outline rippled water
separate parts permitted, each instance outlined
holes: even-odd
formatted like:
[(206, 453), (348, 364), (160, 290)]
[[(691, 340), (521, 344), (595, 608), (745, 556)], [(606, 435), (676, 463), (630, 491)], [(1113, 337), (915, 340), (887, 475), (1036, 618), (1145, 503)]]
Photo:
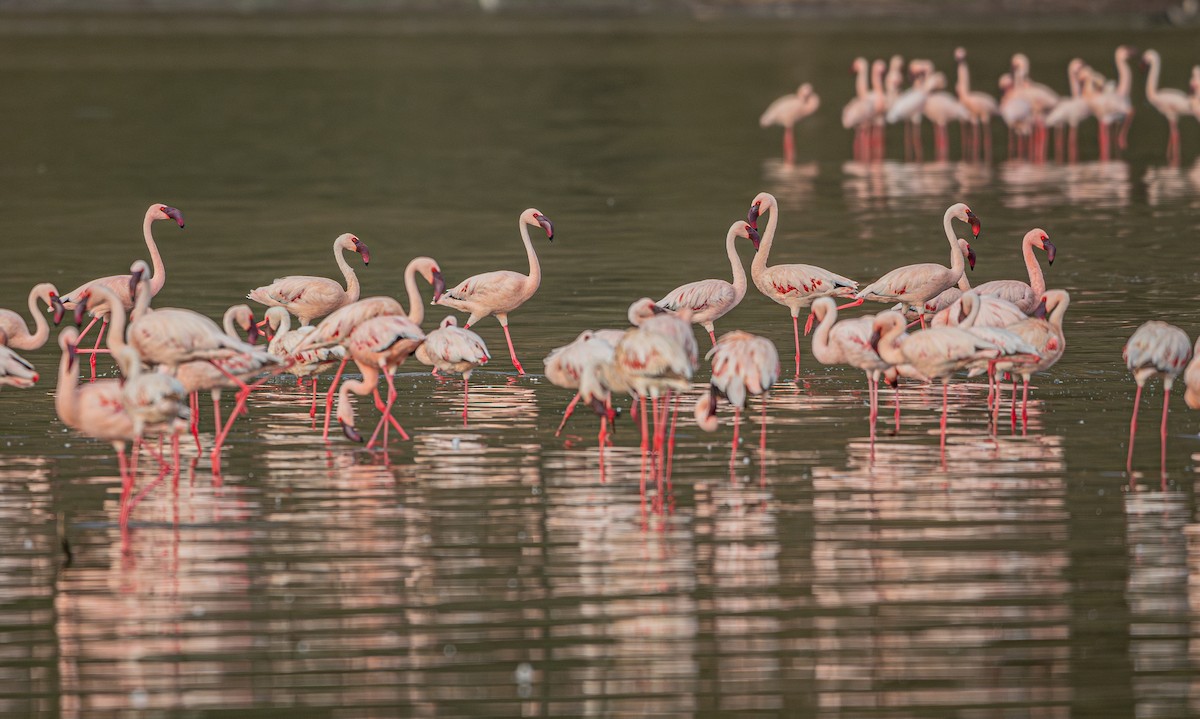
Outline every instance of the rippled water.
[[(117, 528), (120, 482), (110, 448), (63, 429), (52, 409), (56, 349), (26, 353), (44, 375), (37, 388), (0, 394), (0, 714), (87, 717), (121, 714), (266, 716), (765, 715), (839, 717), (1177, 717), (1198, 715), (1195, 470), (1200, 417), (1175, 404), (1163, 488), (1158, 467), (1158, 389), (1149, 390), (1132, 479), (1123, 472), (1132, 388), (1119, 353), (1132, 328), (1154, 316), (1200, 332), (1194, 238), (1200, 228), (1200, 129), (1183, 124), (1184, 165), (1164, 167), (1165, 123), (1138, 95), (1131, 149), (1122, 160), (1098, 164), (1088, 130), (1079, 165), (854, 163), (837, 114), (852, 90), (846, 69), (855, 54), (925, 53), (946, 68), (958, 36), (616, 28), (609, 32), (551, 31), (190, 37), (134, 32), (127, 36), (8, 37), (0, 48), (4, 141), (0, 231), (8, 257), (0, 306), (22, 308), (29, 286), (46, 278), (65, 290), (145, 255), (137, 225), (149, 202), (171, 202), (187, 215), (186, 230), (156, 226), (169, 276), (157, 302), (214, 314), (277, 274), (336, 272), (328, 248), (336, 234), (352, 230), (371, 246), (372, 266), (360, 271), (366, 294), (399, 294), (402, 265), (416, 253), (436, 256), (451, 283), (480, 270), (524, 267), (515, 218), (531, 204), (556, 221), (556, 242), (538, 244), (545, 277), (538, 296), (512, 316), (513, 338), (531, 376), (514, 378), (495, 322), (479, 324), (497, 359), (472, 379), (470, 427), (460, 426), (461, 385), (403, 367), (397, 413), (414, 437), (383, 455), (312, 431), (303, 392), (283, 380), (256, 394), (214, 477), (206, 450), (176, 478), (143, 472), (130, 530)], [(865, 387), (859, 372), (815, 366), (805, 346), (805, 382), (781, 387), (770, 397), (764, 450), (753, 407), (730, 465), (730, 428), (708, 436), (683, 421), (661, 514), (639, 496), (642, 464), (634, 428), (623, 418), (601, 465), (590, 413), (552, 436), (569, 395), (540, 378), (540, 358), (587, 327), (621, 327), (628, 302), (697, 278), (727, 276), (723, 233), (761, 189), (779, 196), (782, 222), (773, 261), (809, 261), (866, 281), (903, 262), (946, 259), (939, 218), (950, 202), (968, 201), (984, 223), (974, 281), (1023, 276), (1019, 239), (1033, 226), (1045, 227), (1060, 250), (1047, 282), (1072, 292), (1066, 357), (1034, 388), (1029, 433), (989, 427), (982, 384), (953, 385), (947, 455), (938, 452), (939, 389), (904, 388), (902, 427), (893, 435), (888, 390), (876, 442), (869, 441)], [(1164, 84), (1185, 88), (1195, 38), (1167, 33), (978, 35), (969, 42), (977, 85), (990, 84), (1016, 48), (1032, 56), (1035, 75), (1061, 88), (1066, 61), (1077, 53), (1110, 74), (1111, 48), (1126, 41), (1164, 53)], [(756, 127), (763, 106), (804, 79), (824, 96), (822, 113), (798, 130), (798, 165), (780, 163), (777, 133)], [(717, 327), (765, 333), (790, 357), (788, 313), (754, 292)]]

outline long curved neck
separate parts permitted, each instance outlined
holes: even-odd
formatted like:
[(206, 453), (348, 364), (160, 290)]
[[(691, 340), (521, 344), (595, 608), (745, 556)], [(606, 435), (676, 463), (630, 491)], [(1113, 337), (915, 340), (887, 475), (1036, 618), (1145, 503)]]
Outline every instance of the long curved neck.
[(424, 306), (416, 282), (416, 260), (409, 262), (404, 273), (404, 284), (409, 304), (409, 308), (407, 318), (418, 326), (422, 324), (425, 313)]
[[(127, 316), (122, 302), (116, 297), (115, 293), (108, 292), (105, 296), (109, 310), (109, 331), (107, 341), (109, 347), (115, 355), (125, 348)], [(149, 292), (140, 293), (145, 296), (147, 303)]]
[(32, 345), (41, 346), (45, 343), (49, 336), (49, 326), (43, 313), (39, 311), (38, 300), (38, 288), (34, 288), (30, 293), (28, 299), (28, 308), (34, 322), (35, 327), (35, 331), (28, 342)]
[(964, 273), (965, 267), (965, 262), (952, 226), (953, 215), (948, 211), (944, 217), (944, 230), (951, 249), (950, 266), (951, 270), (957, 277), (961, 277)]
[(1069, 68), (1068, 74), (1069, 86), (1072, 98), (1077, 98), (1082, 96), (1082, 84), (1077, 69), (1073, 68)]
[(535, 290), (540, 286), (541, 274), (540, 265), (529, 234), (529, 225), (522, 219), (519, 224), (522, 240), (526, 249), (529, 265), (529, 274), (526, 283), (527, 289), (531, 288)]
[(129, 316), (135, 321), (147, 313), (151, 311), (149, 307), (152, 293), (148, 291), (144, 284), (137, 289), (135, 304)]
[(747, 290), (747, 277), (742, 263), (736, 249), (736, 241), (737, 235), (735, 230), (730, 230), (727, 236), (726, 244), (727, 254), (731, 264), (736, 301), (740, 302), (745, 295)]
[(883, 360), (894, 365), (907, 363), (907, 359), (904, 355), (901, 346), (901, 340), (905, 333), (905, 326), (900, 322), (888, 328), (886, 332), (882, 333), (878, 345), (878, 353)]
[(776, 202), (769, 207), (769, 216), (767, 225), (760, 239), (760, 243), (752, 263), (752, 274), (757, 275), (766, 270), (769, 255), (778, 223), (778, 207)]
[(1132, 78), (1132, 74), (1127, 57), (1118, 57), (1116, 64), (1117, 66), (1118, 78), (1117, 93), (1125, 98), (1129, 98), (1131, 92)]
[(1149, 72), (1146, 84), (1146, 93), (1147, 99), (1153, 102), (1156, 98), (1158, 94), (1158, 87), (1160, 68), (1160, 59), (1155, 56), (1151, 56)]
[(856, 96), (860, 98), (865, 97), (868, 93), (868, 69), (866, 64), (864, 63), (857, 72), (856, 83)]
[(335, 258), (338, 265), (344, 276), (346, 283), (346, 293), (350, 298), (350, 302), (354, 302), (358, 300), (360, 295), (360, 285), (355, 272), (350, 266), (344, 257), (344, 253), (339, 244), (335, 242), (334, 247)]
[(971, 285), (969, 280), (965, 271), (964, 271), (957, 282), (957, 286), (961, 292), (966, 292), (971, 290)]
[(1046, 287), (1043, 272), (1037, 259), (1034, 252), (1034, 244), (1030, 241), (1023, 242), (1023, 255), (1029, 278), (1029, 284), (1035, 294), (1040, 296), (1046, 291)]
[(958, 95), (961, 99), (970, 93), (970, 78), (968, 66), (966, 61), (958, 62), (956, 89)]
[(837, 314), (836, 305), (828, 310), (820, 322), (813, 336), (812, 349), (813, 356), (823, 363), (834, 363), (838, 361), (836, 354), (830, 346), (829, 342), (832, 328), (837, 320)]
[(55, 405), (56, 411), (62, 421), (68, 426), (75, 427), (77, 423), (77, 410), (78, 406), (76, 392), (78, 382), (77, 369), (74, 362), (69, 359), (68, 353), (64, 350), (60, 362), (58, 381), (55, 396)]
[(1060, 334), (1062, 334), (1064, 316), (1070, 301), (1064, 297), (1059, 302), (1051, 312), (1048, 321), (1058, 329)]
[(228, 308), (224, 314), (222, 322), (223, 329), (226, 335), (240, 340), (237, 329), (234, 323), (235, 322), (236, 306)]
[(152, 267), (152, 276), (150, 280), (151, 293), (156, 295), (165, 284), (166, 276), (165, 267), (158, 248), (152, 234), (152, 225), (155, 220), (148, 210), (143, 223), (143, 232), (145, 241), (151, 257)]

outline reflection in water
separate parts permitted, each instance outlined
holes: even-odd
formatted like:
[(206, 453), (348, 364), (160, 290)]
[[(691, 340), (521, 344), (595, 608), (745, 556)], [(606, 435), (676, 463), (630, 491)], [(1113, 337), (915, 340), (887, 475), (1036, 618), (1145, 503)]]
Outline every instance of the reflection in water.
[(1143, 177), (1147, 194), (1146, 199), (1148, 205), (1156, 207), (1170, 204), (1183, 203), (1192, 208), (1200, 207), (1200, 159), (1199, 157), (1190, 169), (1182, 169), (1176, 166), (1148, 167)]
[(1090, 162), (1064, 165), (1010, 161), (1000, 164), (1000, 180), (1004, 204), (1011, 209), (1034, 210), (1053, 210), (1065, 205), (1079, 205), (1091, 208), (1121, 208), (1129, 205), (1132, 188), (1128, 164), (1122, 161)]

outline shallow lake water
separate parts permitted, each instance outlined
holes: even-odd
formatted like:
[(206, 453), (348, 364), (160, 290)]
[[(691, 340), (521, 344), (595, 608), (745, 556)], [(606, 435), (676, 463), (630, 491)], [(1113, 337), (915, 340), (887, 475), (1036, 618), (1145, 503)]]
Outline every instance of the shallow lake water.
[[(1124, 472), (1133, 383), (1120, 359), (1123, 343), (1141, 322), (1158, 317), (1200, 333), (1195, 237), (1200, 227), (1200, 128), (1184, 118), (1182, 166), (1165, 165), (1166, 122), (1145, 101), (1138, 72), (1130, 149), (1114, 162), (1095, 162), (1095, 130), (1085, 127), (1079, 164), (1008, 162), (999, 123), (993, 161), (902, 163), (897, 133), (884, 163), (853, 163), (839, 110), (852, 93), (853, 56), (926, 55), (949, 71), (954, 45), (967, 44), (977, 85), (991, 91), (1011, 52), (1025, 50), (1039, 79), (1065, 90), (1065, 63), (1077, 54), (1112, 76), (1112, 49), (1124, 41), (1163, 52), (1165, 85), (1185, 88), (1196, 45), (1189, 33), (825, 33), (746, 27), (559, 29), (530, 26), (503, 31), (271, 33), (7, 36), (0, 50), (0, 111), (4, 118), (0, 228), (6, 259), (0, 306), (21, 309), (33, 283), (52, 280), (63, 291), (146, 256), (138, 224), (151, 201), (180, 207), (188, 227), (155, 226), (169, 277), (156, 305), (190, 307), (213, 316), (277, 275), (337, 273), (329, 247), (339, 233), (353, 231), (372, 248), (363, 293), (400, 295), (403, 265), (418, 253), (437, 257), (451, 285), (477, 271), (526, 268), (516, 217), (532, 205), (555, 221), (555, 242), (536, 241), (545, 277), (538, 295), (510, 318), (515, 346), (530, 375), (516, 378), (494, 319), (477, 325), (495, 359), (472, 377), (469, 427), (460, 426), (461, 382), (432, 378), (415, 362), (401, 369), (396, 413), (413, 437), (379, 453), (312, 430), (304, 394), (282, 379), (256, 394), (225, 448), (222, 475), (186, 445), (183, 472), (159, 478), (145, 461), (129, 530), (118, 528), (119, 476), (111, 448), (63, 428), (53, 410), (57, 346), (23, 354), (43, 373), (35, 389), (0, 392), (0, 714), (7, 716), (434, 716), (1179, 717), (1200, 715), (1200, 549), (1195, 499), (1199, 418), (1174, 397), (1164, 479), (1159, 475), (1157, 382), (1145, 397), (1133, 477)], [(1059, 249), (1047, 284), (1071, 291), (1065, 357), (1034, 383), (1028, 432), (989, 425), (983, 383), (955, 382), (945, 457), (938, 451), (939, 388), (904, 387), (902, 427), (892, 434), (889, 390), (876, 441), (870, 441), (862, 373), (816, 365), (806, 341), (802, 383), (782, 382), (768, 402), (764, 450), (753, 411), (730, 466), (730, 425), (709, 436), (683, 421), (661, 512), (638, 493), (642, 464), (635, 427), (623, 417), (601, 467), (592, 414), (581, 412), (558, 439), (553, 431), (571, 394), (544, 381), (540, 359), (587, 327), (622, 327), (629, 302), (702, 277), (728, 277), (724, 233), (763, 189), (780, 198), (780, 229), (771, 260), (814, 263), (866, 282), (907, 261), (946, 261), (940, 218), (949, 204), (965, 200), (984, 223), (972, 282), (1024, 276), (1019, 241), (1029, 228), (1044, 227)], [(823, 97), (822, 111), (797, 129), (798, 163), (781, 163), (778, 130), (759, 130), (756, 118), (769, 101), (807, 79)], [(768, 335), (790, 368), (790, 316), (754, 290), (717, 326)], [(378, 416), (364, 397), (358, 407), (368, 430)]]

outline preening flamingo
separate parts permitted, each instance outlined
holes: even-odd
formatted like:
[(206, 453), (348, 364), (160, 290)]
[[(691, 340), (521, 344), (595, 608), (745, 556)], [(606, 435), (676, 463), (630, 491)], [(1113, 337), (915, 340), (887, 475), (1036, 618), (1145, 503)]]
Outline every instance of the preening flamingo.
[[(981, 227), (979, 220), (965, 203), (956, 203), (946, 210), (943, 220), (943, 228), (950, 247), (950, 268), (936, 263), (923, 263), (908, 265), (895, 269), (856, 293), (854, 306), (866, 300), (894, 303), (901, 302), (920, 312), (924, 303), (947, 289), (956, 285), (965, 271), (966, 263), (951, 223), (955, 219), (970, 224), (974, 237), (978, 237)], [(924, 325), (924, 316), (922, 312), (921, 320)], [(972, 270), (975, 263), (970, 262)]]
[(955, 48), (955, 58), (957, 66), (956, 93), (959, 101), (969, 113), (972, 132), (971, 142), (973, 154), (978, 159), (981, 143), (980, 131), (982, 130), (982, 146), (986, 157), (990, 158), (991, 148), (991, 138), (990, 129), (992, 117), (998, 113), (999, 108), (997, 100), (988, 94), (980, 91), (971, 90), (969, 67), (967, 63), (967, 53), (963, 47)]
[(508, 314), (522, 305), (534, 295), (540, 285), (541, 274), (540, 265), (528, 232), (528, 226), (540, 226), (545, 230), (548, 240), (553, 242), (554, 232), (553, 224), (538, 209), (530, 208), (522, 213), (519, 220), (519, 229), (527, 254), (529, 265), (529, 275), (507, 270), (493, 271), (472, 276), (446, 292), (433, 303), (453, 308), (470, 315), (464, 327), (469, 328), (478, 321), (490, 315), (496, 316), (504, 331), (512, 363), (520, 375), (526, 374), (516, 356), (508, 327)]
[(749, 396), (762, 396), (760, 447), (766, 449), (766, 408), (769, 391), (778, 379), (781, 371), (778, 353), (773, 343), (767, 338), (737, 330), (724, 334), (705, 356), (711, 361), (712, 371), (708, 392), (701, 395), (696, 404), (694, 413), (698, 426), (705, 431), (712, 432), (718, 428), (717, 411), (718, 398), (725, 397), (734, 408), (734, 431), (731, 443), (731, 466), (736, 458), (741, 415)]
[[(689, 364), (694, 371), (698, 366), (698, 346), (691, 325), (690, 319), (684, 319), (690, 310), (686, 308), (677, 313), (671, 313), (658, 306), (654, 301), (647, 297), (639, 299), (630, 305), (626, 314), (630, 323), (636, 327), (667, 336), (682, 348)], [(597, 330), (603, 339), (615, 345), (611, 330)], [(615, 341), (619, 342), (624, 336), (623, 332)]]
[(733, 223), (728, 231), (725, 244), (734, 281), (731, 283), (721, 279), (706, 279), (685, 284), (672, 290), (655, 303), (661, 308), (673, 312), (686, 308), (691, 311), (692, 323), (702, 325), (709, 334), (712, 345), (716, 344), (715, 328), (714, 323), (738, 305), (746, 294), (747, 284), (746, 274), (735, 245), (737, 238), (749, 239), (758, 248), (760, 239), (757, 231), (746, 222), (740, 220)]
[(1022, 241), (1022, 254), (1029, 277), (1029, 283), (1018, 280), (996, 280), (980, 284), (974, 288), (977, 293), (984, 296), (990, 295), (1004, 299), (1014, 304), (1027, 315), (1032, 313), (1047, 290), (1043, 272), (1033, 250), (1040, 249), (1047, 253), (1048, 264), (1052, 265), (1056, 255), (1056, 248), (1045, 231), (1036, 227), (1026, 233)]
[(0, 386), (9, 386), (19, 388), (27, 388), (33, 386), (40, 378), (34, 366), (4, 344), (0, 342)]
[(353, 441), (362, 442), (362, 437), (354, 427), (354, 408), (348, 393), (353, 392), (361, 396), (374, 392), (381, 371), (388, 383), (388, 396), (380, 421), (367, 444), (368, 449), (373, 448), (382, 428), (384, 449), (386, 449), (389, 424), (395, 427), (403, 439), (409, 439), (403, 427), (390, 415), (397, 395), (393, 378), (394, 371), (414, 352), (425, 336), (418, 326), (406, 317), (399, 315), (385, 315), (367, 320), (355, 327), (346, 346), (349, 356), (353, 358), (363, 378), (342, 383), (336, 415), (345, 435)]
[(814, 92), (810, 83), (803, 83), (796, 92), (781, 97), (772, 102), (760, 117), (760, 127), (765, 128), (771, 125), (779, 125), (783, 127), (783, 150), (786, 163), (793, 164), (795, 159), (794, 125), (800, 121), (816, 112), (820, 104), (820, 97)]
[(838, 312), (835, 301), (830, 298), (819, 298), (813, 305), (813, 312), (819, 323), (814, 334), (812, 348), (814, 357), (823, 364), (846, 364), (864, 371), (868, 384), (870, 429), (873, 438), (878, 411), (878, 383), (883, 371), (889, 367), (890, 363), (882, 359), (872, 343), (874, 328), (874, 316), (868, 315), (838, 322)]
[(1015, 359), (1009, 358), (995, 364), (995, 371), (1006, 371), (1013, 374), (1013, 421), (1015, 425), (1015, 374), (1023, 377), (1022, 403), (1022, 426), (1026, 428), (1028, 419), (1028, 382), (1033, 373), (1047, 370), (1059, 360), (1065, 351), (1066, 341), (1063, 322), (1070, 298), (1068, 292), (1061, 290), (1047, 290), (1040, 299), (1033, 316), (1003, 328), (1017, 335), (1036, 350), (1036, 356), (1027, 356)]
[(48, 311), (53, 310), (56, 314), (56, 322), (61, 320), (64, 309), (55, 286), (49, 283), (42, 283), (33, 287), (28, 296), (28, 307), (36, 329), (31, 334), (24, 319), (16, 312), (6, 309), (0, 309), (0, 331), (6, 338), (4, 345), (15, 349), (26, 350), (35, 350), (41, 348), (49, 338), (49, 326), (44, 313), (40, 311), (38, 304), (39, 300), (45, 304)]
[[(581, 397), (580, 391), (582, 376), (588, 366), (611, 361), (616, 343), (624, 336), (624, 331), (612, 330), (585, 330), (571, 343), (554, 349), (543, 361), (546, 377), (552, 384), (565, 389), (578, 390), (564, 412), (563, 417), (554, 435), (558, 437)], [(601, 437), (605, 434), (606, 422), (602, 422)]]
[(452, 316), (445, 317), (439, 327), (426, 335), (425, 340), (416, 349), (416, 358), (424, 364), (431, 365), (443, 372), (462, 373), (464, 383), (463, 424), (467, 426), (468, 414), (469, 378), (474, 369), (488, 362), (490, 355), (482, 338), (473, 331), (458, 327), (456, 318)]
[[(143, 231), (144, 239), (150, 254), (153, 272), (148, 287), (151, 297), (156, 296), (165, 284), (166, 272), (159, 250), (152, 234), (152, 225), (155, 221), (166, 220), (175, 221), (181, 229), (186, 225), (179, 209), (161, 204), (153, 204), (148, 208), (143, 221)], [(83, 291), (94, 285), (103, 285), (116, 294), (127, 312), (134, 307), (133, 285), (130, 274), (104, 277), (92, 280), (61, 296), (61, 301), (66, 309), (71, 310), (75, 309), (75, 302)], [(108, 324), (107, 311), (100, 314), (94, 314), (92, 320), (80, 334), (80, 338), (85, 337), (97, 320), (103, 322), (93, 348), (79, 351), (92, 354), (90, 361), (92, 379), (95, 379), (96, 353), (105, 351), (100, 349), (103, 336)]]
[(756, 228), (761, 214), (769, 212), (770, 216), (752, 261), (751, 274), (755, 286), (766, 296), (777, 303), (789, 308), (793, 320), (795, 359), (795, 379), (799, 380), (800, 347), (798, 318), (801, 312), (809, 307), (819, 297), (852, 297), (858, 286), (857, 282), (819, 267), (802, 264), (787, 264), (768, 266), (767, 263), (779, 221), (779, 210), (776, 198), (771, 193), (761, 192), (753, 199), (747, 218), (750, 226)]
[(351, 251), (362, 255), (364, 265), (369, 265), (370, 255), (369, 248), (353, 234), (346, 233), (339, 236), (333, 243), (333, 250), (336, 262), (345, 277), (346, 288), (329, 278), (313, 276), (288, 276), (275, 279), (271, 284), (254, 289), (245, 296), (249, 299), (269, 307), (282, 306), (299, 319), (302, 325), (309, 325), (313, 319), (323, 317), (359, 299), (360, 285), (356, 274), (343, 255), (343, 251)]
[(1137, 384), (1134, 402), (1134, 409), (1130, 424), (1129, 448), (1127, 459), (1127, 472), (1132, 472), (1132, 459), (1140, 398), (1146, 381), (1157, 375), (1162, 377), (1164, 396), (1160, 433), (1161, 439), (1161, 465), (1165, 473), (1167, 430), (1167, 421), (1169, 409), (1169, 394), (1175, 379), (1185, 368), (1191, 355), (1192, 345), (1186, 333), (1177, 327), (1161, 321), (1148, 321), (1140, 326), (1129, 339), (1123, 350), (1123, 357)]
[(1146, 83), (1146, 98), (1167, 119), (1169, 126), (1169, 136), (1166, 154), (1168, 162), (1179, 164), (1181, 154), (1178, 121), (1178, 116), (1191, 114), (1191, 104), (1187, 94), (1179, 90), (1159, 88), (1159, 83), (1161, 68), (1161, 58), (1156, 50), (1150, 49), (1143, 52), (1143, 62), (1150, 68)]

